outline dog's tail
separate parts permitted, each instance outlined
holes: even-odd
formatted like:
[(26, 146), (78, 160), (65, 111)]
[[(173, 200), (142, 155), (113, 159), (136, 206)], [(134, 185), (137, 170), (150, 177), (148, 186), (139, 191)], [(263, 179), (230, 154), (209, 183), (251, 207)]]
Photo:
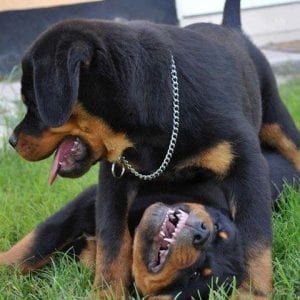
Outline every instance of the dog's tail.
[(240, 4), (240, 0), (226, 0), (223, 12), (223, 16), (222, 25), (229, 27), (235, 28), (237, 29), (241, 29), (241, 23)]

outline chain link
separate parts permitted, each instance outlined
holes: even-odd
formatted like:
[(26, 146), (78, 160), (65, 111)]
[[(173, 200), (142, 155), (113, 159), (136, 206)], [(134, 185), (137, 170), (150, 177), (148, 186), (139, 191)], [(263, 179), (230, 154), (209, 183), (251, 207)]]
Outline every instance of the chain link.
[[(145, 180), (152, 180), (160, 176), (165, 170), (168, 166), (170, 162), (174, 152), (178, 135), (179, 129), (179, 122), (180, 118), (179, 107), (179, 89), (177, 71), (175, 61), (173, 55), (171, 55), (171, 78), (172, 86), (173, 108), (173, 127), (168, 149), (163, 161), (159, 168), (151, 174), (147, 175), (142, 174), (135, 170), (133, 167), (124, 156), (121, 156), (118, 161), (119, 164), (121, 164), (122, 168), (126, 168), (133, 174), (140, 179)], [(115, 162), (112, 167), (112, 172), (115, 177), (114, 167)]]

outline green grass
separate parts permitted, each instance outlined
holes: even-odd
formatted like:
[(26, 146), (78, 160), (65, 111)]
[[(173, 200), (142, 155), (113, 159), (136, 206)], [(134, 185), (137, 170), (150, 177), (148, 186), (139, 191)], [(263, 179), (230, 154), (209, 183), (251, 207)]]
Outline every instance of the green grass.
[(300, 79), (296, 79), (280, 86), (280, 93), (282, 97), (283, 100), (288, 108), (289, 111), (292, 115), (298, 128), (300, 128)]
[(286, 187), (281, 196), (282, 201), (280, 205), (279, 210), (273, 213), (273, 230), (274, 234), (273, 253), (273, 264), (275, 273), (274, 280), (274, 294), (277, 299), (295, 299), (300, 296), (300, 237), (299, 233), (300, 227), (300, 193), (290, 187)]
[[(47, 185), (47, 180), (50, 162), (49, 160), (37, 163), (29, 163), (24, 161), (13, 152), (5, 147), (0, 153), (0, 250), (6, 250), (48, 216), (60, 208), (69, 200), (89, 185), (97, 182), (97, 167), (95, 167), (84, 177), (75, 180), (61, 179), (51, 188)], [(65, 255), (59, 255), (59, 258), (43, 269), (26, 276), (20, 275), (17, 270), (0, 269), (0, 299), (92, 299), (91, 288), (92, 273)], [(300, 234), (300, 193), (288, 186), (281, 197), (281, 209), (273, 215), (274, 240), (273, 257), (274, 272), (274, 299), (297, 299), (300, 295)], [(300, 126), (300, 79), (281, 86), (281, 93), (299, 128)], [(218, 292), (212, 292), (210, 299), (226, 299), (222, 290)]]

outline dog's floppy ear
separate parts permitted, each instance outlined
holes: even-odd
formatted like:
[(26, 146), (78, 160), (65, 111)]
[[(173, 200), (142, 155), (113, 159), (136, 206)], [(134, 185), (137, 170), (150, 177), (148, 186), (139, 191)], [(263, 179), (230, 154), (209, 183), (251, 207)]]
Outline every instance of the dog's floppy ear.
[(38, 110), (41, 118), (47, 127), (58, 127), (65, 123), (69, 119), (72, 112), (72, 109), (78, 96), (79, 82), (80, 65), (82, 62), (87, 63), (90, 58), (90, 52), (88, 46), (82, 43), (76, 42), (68, 46), (65, 45), (56, 50), (53, 56), (50, 55), (39, 58), (33, 59), (33, 75), (35, 95)]

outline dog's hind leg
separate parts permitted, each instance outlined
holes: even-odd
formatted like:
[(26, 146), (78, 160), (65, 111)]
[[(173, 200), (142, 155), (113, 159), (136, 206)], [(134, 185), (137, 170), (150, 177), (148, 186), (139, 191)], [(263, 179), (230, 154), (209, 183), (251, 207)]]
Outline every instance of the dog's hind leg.
[(257, 70), (259, 78), (262, 100), (262, 109), (263, 113), (262, 118), (262, 124), (260, 133), (260, 137), (262, 144), (275, 149), (283, 155), (287, 159), (294, 164), (294, 166), (300, 171), (300, 133), (283, 103), (279, 94), (275, 78), (272, 71), (271, 67), (263, 54), (249, 41), (248, 47), (249, 51)]
[(262, 86), (263, 116), (263, 121), (260, 133), (260, 138), (262, 143), (275, 149), (279, 152), (287, 159), (294, 164), (294, 165), (300, 172), (300, 133), (283, 103), (280, 97), (273, 74), (267, 71)]
[(94, 186), (81, 194), (62, 209), (50, 217), (44, 222), (38, 225), (37, 228), (27, 235), (6, 252), (0, 253), (0, 265), (13, 266), (18, 266), (23, 274), (39, 268), (48, 263), (56, 250), (65, 251), (73, 247), (73, 254), (78, 254), (83, 260), (87, 262), (88, 252), (90, 256), (93, 252), (88, 250), (92, 248), (91, 242), (86, 236), (95, 236), (95, 207), (96, 187)]
[(290, 133), (292, 132), (291, 127), (287, 126), (285, 122), (281, 120), (278, 120), (271, 123), (263, 123), (260, 133), (260, 137), (262, 144), (276, 149), (282, 156), (291, 162), (298, 171), (300, 171), (300, 148), (297, 139), (291, 138), (292, 134)]

